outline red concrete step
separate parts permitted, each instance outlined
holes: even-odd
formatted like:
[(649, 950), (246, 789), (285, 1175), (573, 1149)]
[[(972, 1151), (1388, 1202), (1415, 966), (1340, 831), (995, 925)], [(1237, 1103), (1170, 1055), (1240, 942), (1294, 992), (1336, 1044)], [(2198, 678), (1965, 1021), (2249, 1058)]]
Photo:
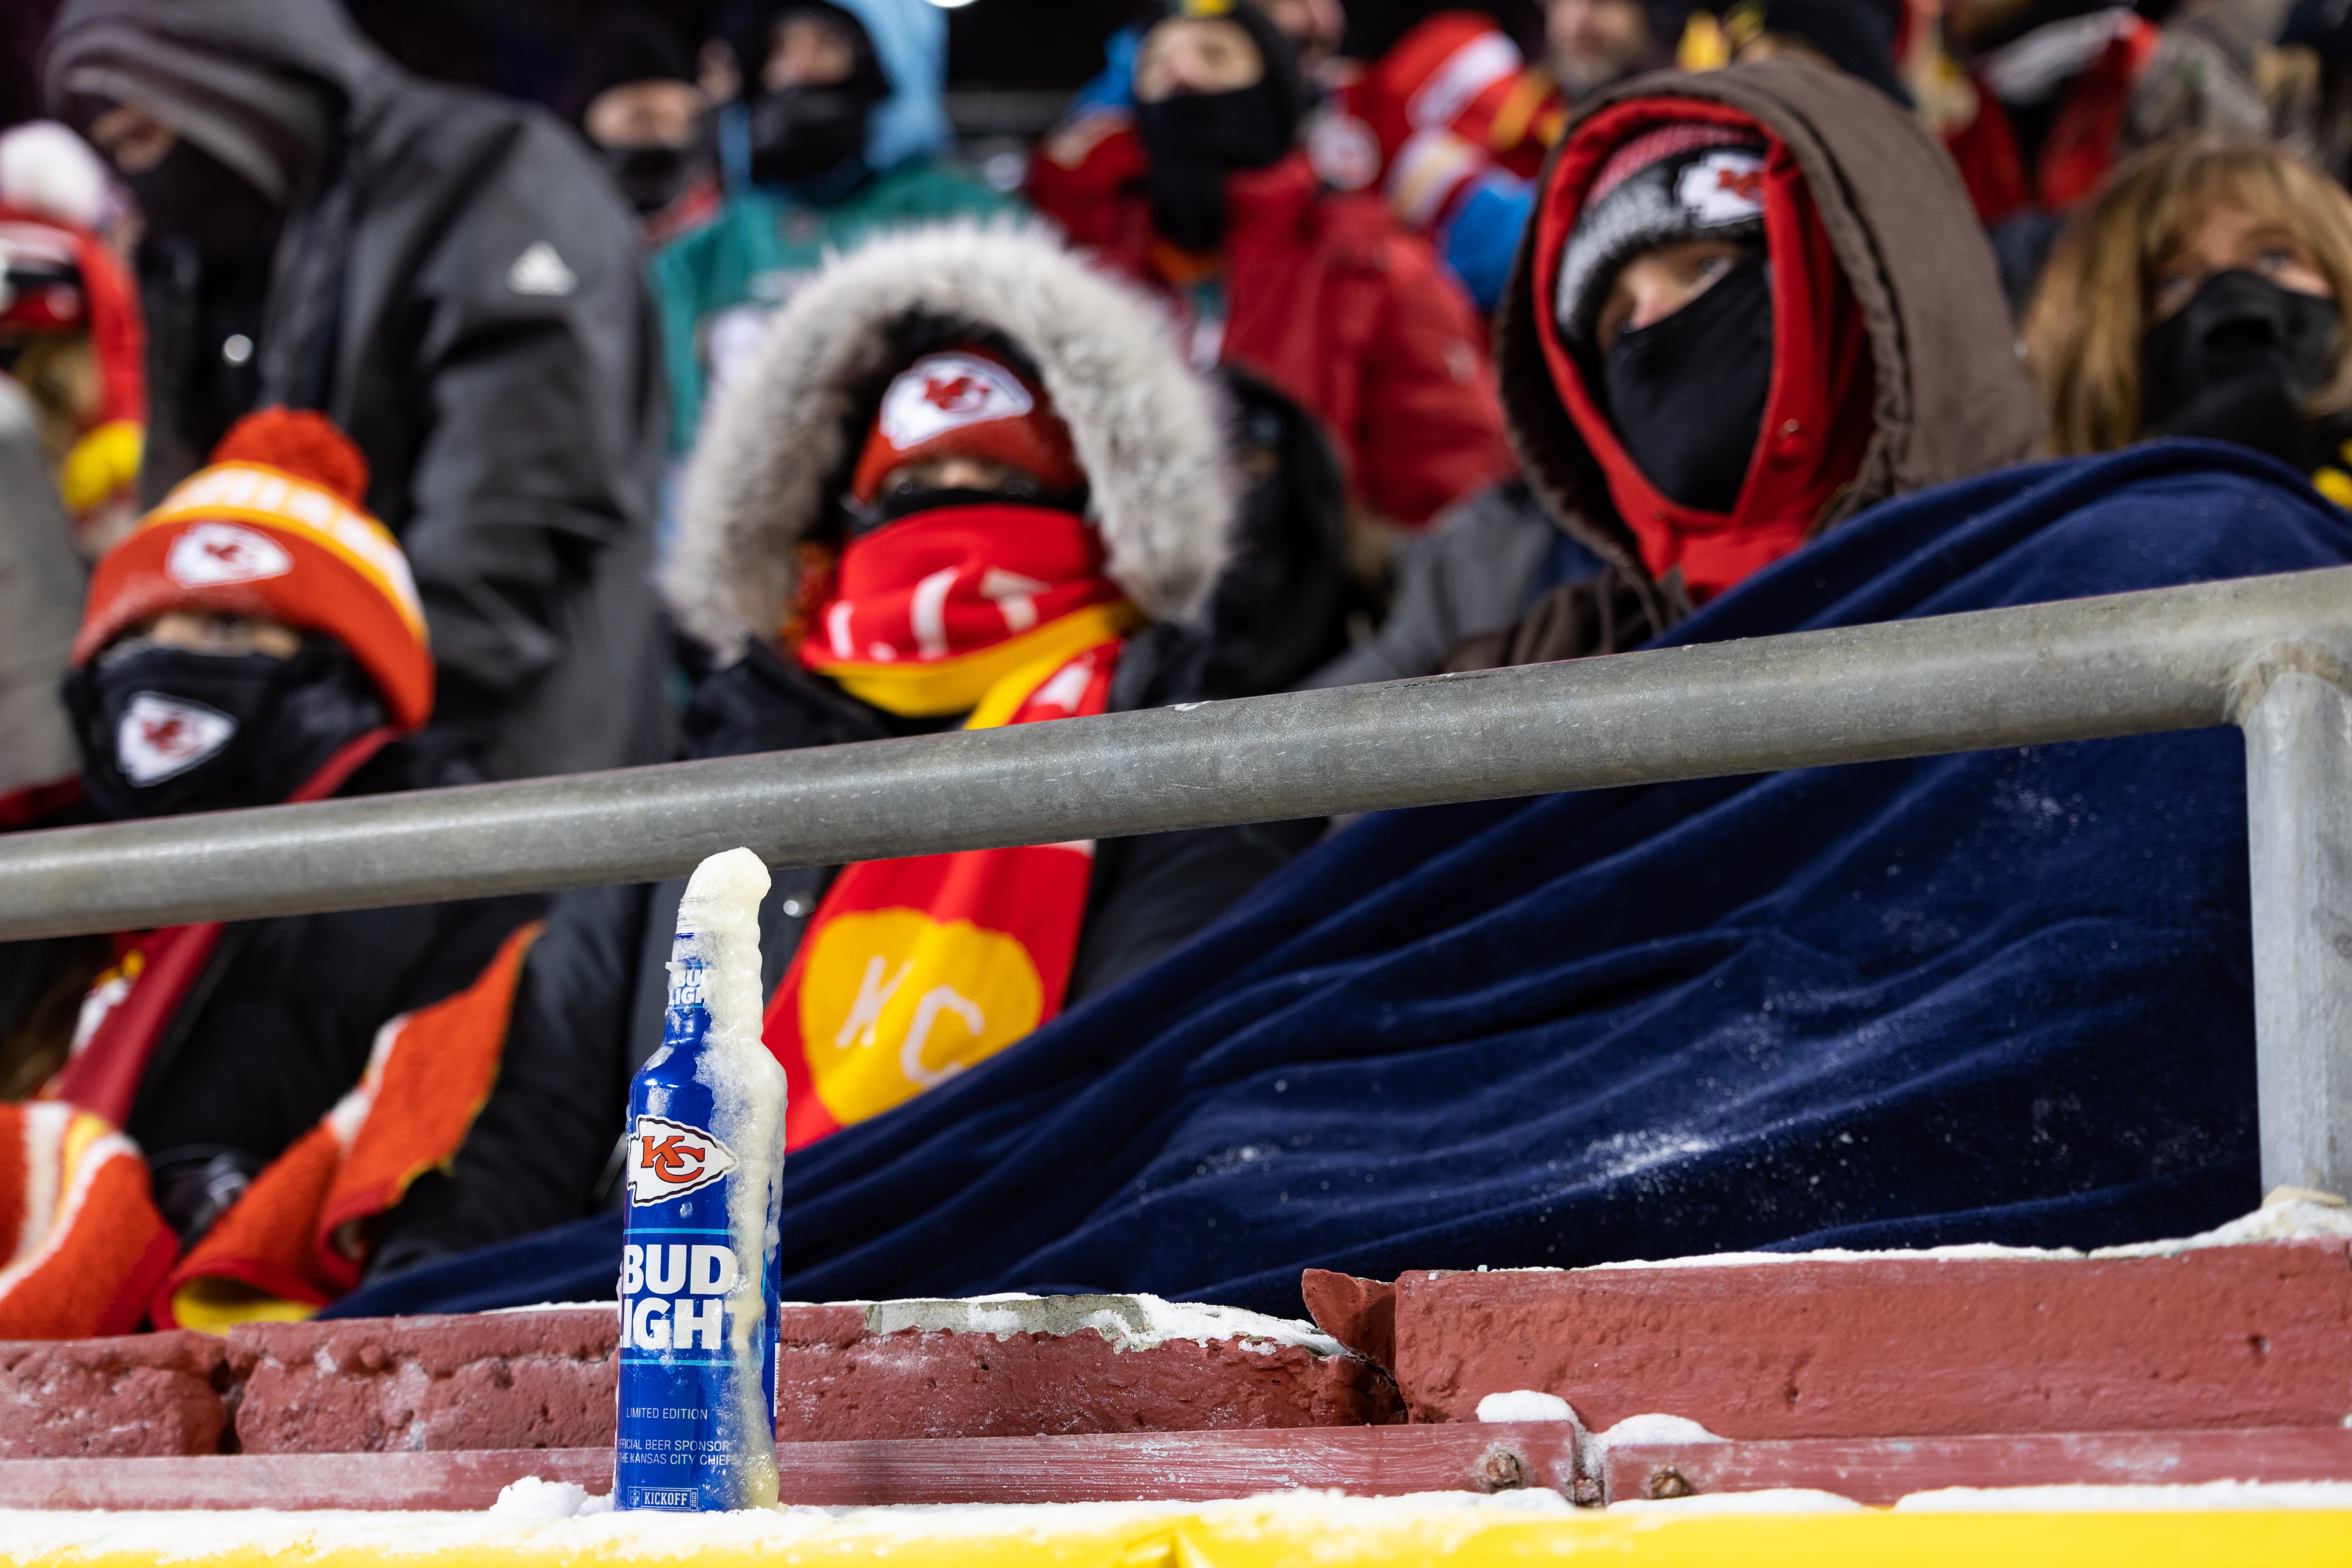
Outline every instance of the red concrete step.
[(1391, 1286), (1310, 1271), (1304, 1292), (1319, 1323), (1342, 1342), (1391, 1366), (1413, 1422), (1466, 1422), (1486, 1394), (1528, 1388), (1559, 1395), (1596, 1431), (1640, 1412), (1680, 1415), (1726, 1437), (1762, 1439), (2337, 1426), (2352, 1409), (2352, 1247), (2340, 1239), (2195, 1247), (2168, 1256), (1816, 1256), (1580, 1269), (1407, 1273)]
[[(915, 1503), (1206, 1500), (1293, 1488), (1334, 1489), (1362, 1496), (1549, 1487), (1586, 1501), (1804, 1486), (1884, 1506), (1908, 1493), (1947, 1487), (2352, 1480), (2352, 1431), (2337, 1428), (1615, 1445), (1601, 1456), (1601, 1475), (1579, 1478), (1572, 1426), (1533, 1423), (817, 1442), (779, 1446), (781, 1492), (793, 1503), (845, 1506)], [(525, 1476), (575, 1482), (600, 1495), (610, 1489), (612, 1456), (608, 1447), (486, 1451), (110, 1458), (0, 1461), (0, 1507), (42, 1509), (482, 1509), (504, 1486)]]
[[(1360, 1495), (1573, 1486), (1574, 1430), (1561, 1424), (1506, 1426), (1303, 1428), (1178, 1433), (1130, 1432), (1060, 1436), (819, 1441), (778, 1445), (781, 1492), (788, 1502), (832, 1505), (1222, 1499), (1290, 1488), (1339, 1488)], [(599, 1494), (610, 1491), (613, 1458), (610, 1448), (153, 1458), (0, 1461), (0, 1509), (478, 1509), (490, 1505), (502, 1487), (524, 1476), (576, 1482)]]
[[(1, 1459), (332, 1453), (609, 1447), (614, 1434), (616, 1314), (602, 1303), (595, 1308), (237, 1326), (225, 1341), (186, 1332), (59, 1342), (0, 1342)], [(779, 1347), (777, 1433), (786, 1442), (1386, 1424), (1402, 1416), (1389, 1374), (1297, 1325), (1208, 1308), (1163, 1309), (1129, 1297), (1071, 1297), (1042, 1301), (928, 1301), (785, 1306)], [(1155, 1311), (1209, 1336), (1191, 1339), (1153, 1331)]]

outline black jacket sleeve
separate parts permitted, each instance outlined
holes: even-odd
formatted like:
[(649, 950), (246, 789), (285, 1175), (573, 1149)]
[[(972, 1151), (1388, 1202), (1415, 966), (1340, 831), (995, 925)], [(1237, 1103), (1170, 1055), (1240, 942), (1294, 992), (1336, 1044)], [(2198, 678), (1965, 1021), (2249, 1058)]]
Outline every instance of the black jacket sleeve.
[(575, 1219), (586, 1211), (619, 1135), (630, 1052), (629, 1025), (638, 988), (647, 887), (624, 886), (575, 890), (557, 897), (547, 927), (529, 954), (518, 985), (496, 1086), (449, 1171), (421, 1177), (388, 1217), (370, 1262), (369, 1278), (385, 1277), (459, 1251)]
[(1318, 838), (1326, 826), (1318, 819), (1167, 833), (1105, 842), (1099, 846), (1086, 920), (1072, 971), (1066, 1006), (1112, 986), (1143, 968), (1211, 922), (1254, 886)]

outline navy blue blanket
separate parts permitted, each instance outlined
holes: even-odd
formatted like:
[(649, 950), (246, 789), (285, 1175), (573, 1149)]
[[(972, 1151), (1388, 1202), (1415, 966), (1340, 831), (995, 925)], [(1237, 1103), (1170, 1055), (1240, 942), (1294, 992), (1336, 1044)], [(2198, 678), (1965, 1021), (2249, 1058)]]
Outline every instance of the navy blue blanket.
[[(1302, 857), (1187, 947), (970, 1074), (793, 1159), (784, 1199), (786, 1299), (1140, 1289), (1297, 1314), (1304, 1266), (1390, 1278), (1409, 1268), (1561, 1265), (1768, 1247), (2112, 1243), (2208, 1227), (2258, 1202), (2242, 742), (2227, 729), (1378, 815)], [(2352, 563), (2352, 521), (2274, 464), (2235, 448), (2177, 444), (2009, 471), (1883, 506), (1721, 599), (1665, 641), (1718, 640)], [(619, 1218), (607, 1215), (386, 1281), (345, 1301), (343, 1314), (461, 1310), (612, 1293)]]

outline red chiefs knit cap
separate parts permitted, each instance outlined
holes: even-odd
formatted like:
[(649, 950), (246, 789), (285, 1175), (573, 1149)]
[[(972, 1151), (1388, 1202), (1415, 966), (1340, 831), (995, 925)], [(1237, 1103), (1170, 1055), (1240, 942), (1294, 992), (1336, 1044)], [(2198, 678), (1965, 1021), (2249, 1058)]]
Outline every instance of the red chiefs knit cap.
[(895, 378), (885, 394), (850, 483), (849, 499), (861, 504), (870, 501), (889, 472), (905, 464), (925, 458), (963, 457), (992, 459), (1032, 475), (1053, 489), (1072, 489), (1087, 482), (1066, 427), (1042, 390), (998, 357), (975, 346), (923, 355)]
[(421, 728), (432, 710), (434, 671), (423, 612), (404, 553), (389, 531), (362, 509), (367, 478), (366, 460), (346, 437), (321, 415), (273, 407), (244, 417), (221, 440), (209, 465), (178, 486), (96, 568), (71, 659), (79, 668), (128, 628), (170, 611), (201, 611), (268, 619), (333, 637), (348, 648), (378, 685), (396, 725)]

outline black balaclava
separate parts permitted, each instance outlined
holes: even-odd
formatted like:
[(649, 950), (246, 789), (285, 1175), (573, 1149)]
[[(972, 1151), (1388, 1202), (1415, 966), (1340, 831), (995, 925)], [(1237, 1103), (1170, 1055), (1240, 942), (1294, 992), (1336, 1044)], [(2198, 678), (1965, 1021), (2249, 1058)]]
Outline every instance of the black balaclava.
[(1628, 455), (1662, 495), (1679, 505), (1713, 513), (1732, 510), (1757, 447), (1773, 366), (1772, 293), (1768, 262), (1757, 247), (1699, 295), (1672, 313), (1644, 327), (1622, 331), (1587, 377)]
[(82, 758), (83, 788), (94, 808), (108, 818), (148, 817), (282, 803), (343, 745), (388, 722), (383, 700), (370, 678), (340, 641), (307, 633), (292, 658), (205, 653), (135, 638), (109, 649), (67, 677), (63, 692)]
[(641, 217), (660, 214), (691, 191), (715, 166), (713, 144), (707, 124), (693, 142), (684, 146), (656, 144), (598, 147), (599, 154), (618, 188)]
[(1208, 252), (1222, 246), (1226, 220), (1224, 181), (1234, 171), (1268, 166), (1289, 152), (1306, 107), (1307, 92), (1293, 44), (1254, 6), (1239, 3), (1217, 19), (1233, 21), (1250, 34), (1265, 66), (1259, 79), (1249, 86), (1220, 93), (1182, 93), (1158, 102), (1136, 106), (1136, 128), (1150, 160), (1149, 174), (1155, 228), (1167, 240), (1187, 251)]
[[(574, 121), (585, 135), (588, 109), (606, 91), (638, 82), (670, 81), (698, 87), (692, 58), (677, 35), (658, 15), (632, 6), (614, 15), (584, 46), (567, 92)], [(642, 216), (660, 213), (716, 168), (714, 140), (707, 113), (694, 140), (679, 147), (662, 143), (604, 143), (589, 139), (625, 196)]]
[(122, 178), (135, 198), (147, 231), (157, 238), (183, 240), (209, 268), (235, 268), (266, 260), (274, 251), (285, 217), (284, 210), (245, 177), (186, 136), (180, 137), (152, 169)]
[(2342, 421), (2309, 419), (2300, 406), (2329, 382), (2344, 351), (2341, 311), (2335, 301), (2290, 289), (2243, 269), (2229, 269), (2210, 276), (2187, 303), (2144, 336), (2141, 430), (2144, 435), (2196, 436), (2239, 442), (2308, 468), (2323, 458), (2334, 443), (2326, 429)]
[(830, 5), (795, 5), (776, 13), (761, 34), (761, 48), (744, 64), (755, 81), (774, 30), (799, 16), (814, 16), (846, 31), (854, 45), (856, 64), (845, 81), (819, 86), (796, 86), (761, 91), (748, 103), (750, 172), (755, 184), (797, 186), (815, 182), (845, 189), (863, 177), (865, 148), (871, 109), (888, 96), (890, 87), (868, 34), (854, 15)]

